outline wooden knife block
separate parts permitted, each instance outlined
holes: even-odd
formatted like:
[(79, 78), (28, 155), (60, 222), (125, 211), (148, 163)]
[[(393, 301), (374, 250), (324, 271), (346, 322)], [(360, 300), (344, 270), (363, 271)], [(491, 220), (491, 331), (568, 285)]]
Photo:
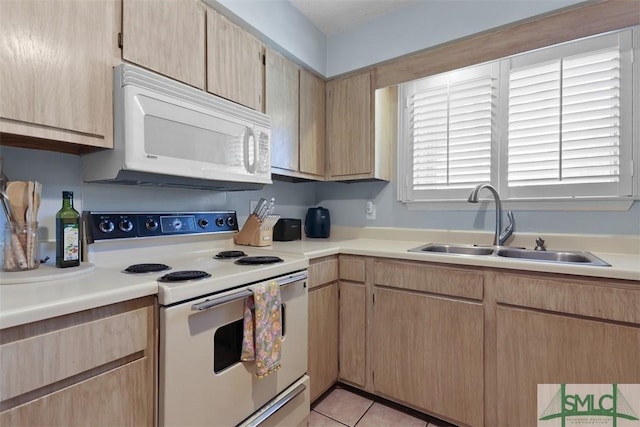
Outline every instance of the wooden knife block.
[(234, 236), (234, 242), (239, 245), (258, 246), (268, 246), (272, 244), (273, 227), (265, 228), (257, 216), (251, 213), (241, 230)]

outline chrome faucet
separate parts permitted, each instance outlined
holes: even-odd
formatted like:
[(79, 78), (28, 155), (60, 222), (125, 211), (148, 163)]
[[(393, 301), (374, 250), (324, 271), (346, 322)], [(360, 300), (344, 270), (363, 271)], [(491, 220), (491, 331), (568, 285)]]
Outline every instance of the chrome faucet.
[(495, 246), (502, 246), (512, 234), (514, 230), (514, 219), (512, 211), (508, 211), (507, 215), (509, 222), (506, 228), (502, 231), (502, 207), (499, 195), (496, 189), (492, 185), (485, 183), (475, 186), (468, 198), (468, 202), (473, 203), (478, 203), (478, 196), (481, 190), (485, 188), (491, 192), (495, 200), (496, 210), (496, 223), (495, 234), (493, 244)]

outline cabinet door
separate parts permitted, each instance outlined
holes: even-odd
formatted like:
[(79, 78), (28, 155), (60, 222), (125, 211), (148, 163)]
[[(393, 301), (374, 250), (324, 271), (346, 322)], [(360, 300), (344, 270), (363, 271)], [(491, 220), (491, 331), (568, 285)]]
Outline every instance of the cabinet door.
[(304, 70), (300, 70), (300, 133), (299, 156), (299, 168), (300, 172), (324, 177), (325, 171), (325, 84), (323, 80)]
[(122, 54), (124, 59), (203, 90), (205, 89), (205, 7), (197, 0), (123, 0), (123, 27)]
[(372, 359), (375, 392), (455, 422), (459, 422), (466, 425), (479, 426), (483, 424), (483, 311), (481, 304), (376, 287), (375, 293)]
[(207, 91), (262, 112), (263, 75), (262, 52), (262, 44), (254, 37), (213, 9), (207, 7)]
[(298, 67), (293, 63), (272, 50), (266, 49), (265, 87), (265, 112), (272, 118), (271, 137), (271, 167), (293, 171), (297, 171), (299, 167), (299, 152), (298, 148), (299, 124), (299, 80)]
[(311, 379), (311, 402), (316, 399), (332, 385), (337, 381), (338, 375), (338, 284), (335, 282), (328, 285), (310, 290), (308, 299), (309, 321), (308, 338), (309, 342), (308, 359), (308, 374)]
[(339, 286), (340, 291), (339, 304), (339, 347), (340, 379), (364, 388), (366, 383), (366, 289), (364, 284), (344, 281), (340, 281)]
[(497, 310), (498, 426), (513, 426), (536, 425), (541, 413), (550, 402), (539, 406), (537, 402), (537, 384), (627, 384), (640, 383), (640, 327), (617, 324), (502, 306), (498, 306)]
[(373, 158), (371, 85), (370, 75), (368, 73), (327, 82), (326, 86), (327, 94), (327, 138), (329, 161), (328, 179), (354, 179), (367, 178), (372, 172), (372, 166)]
[[(2, 120), (0, 131), (58, 140), (64, 140), (99, 146), (112, 146), (112, 140), (104, 141), (111, 115), (112, 69), (116, 17), (114, 3), (106, 0), (94, 1), (73, 0), (61, 1), (10, 0), (2, 2), (0, 16), (0, 81), (2, 85), (2, 94), (0, 98), (0, 118), (9, 120)], [(72, 135), (63, 135), (60, 131), (71, 131)], [(23, 127), (36, 124), (34, 129)]]
[(0, 333), (2, 337), (0, 347), (0, 426), (118, 426), (122, 425), (151, 426), (154, 420), (154, 385), (157, 381), (155, 368), (155, 297), (145, 297), (3, 329)]
[(115, 369), (31, 401), (0, 413), (0, 425), (5, 426), (149, 426), (153, 423), (152, 405), (149, 404), (152, 391), (147, 378), (150, 359), (145, 357)]

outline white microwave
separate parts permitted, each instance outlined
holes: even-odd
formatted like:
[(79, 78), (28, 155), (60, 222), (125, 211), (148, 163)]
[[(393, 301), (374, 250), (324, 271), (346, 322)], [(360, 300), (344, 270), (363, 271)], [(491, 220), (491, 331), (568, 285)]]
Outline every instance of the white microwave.
[(114, 69), (114, 149), (83, 155), (83, 181), (88, 182), (100, 182), (229, 190), (256, 189), (271, 183), (270, 162), (270, 117), (262, 113), (129, 64), (122, 64)]

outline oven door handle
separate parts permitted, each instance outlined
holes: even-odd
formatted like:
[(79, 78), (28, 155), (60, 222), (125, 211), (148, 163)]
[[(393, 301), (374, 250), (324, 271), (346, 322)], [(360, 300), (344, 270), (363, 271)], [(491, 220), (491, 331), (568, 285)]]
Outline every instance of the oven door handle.
[[(201, 311), (205, 310), (252, 295), (251, 290), (243, 290), (243, 291), (222, 297), (212, 299), (208, 299), (202, 302), (192, 305), (191, 310), (194, 311)], [(292, 275), (276, 279), (276, 281), (281, 287), (287, 285), (307, 279), (308, 277), (306, 271)]]
[(300, 384), (293, 390), (271, 405), (262, 413), (253, 420), (242, 427), (257, 427), (273, 415), (291, 401), (306, 390), (305, 384)]

